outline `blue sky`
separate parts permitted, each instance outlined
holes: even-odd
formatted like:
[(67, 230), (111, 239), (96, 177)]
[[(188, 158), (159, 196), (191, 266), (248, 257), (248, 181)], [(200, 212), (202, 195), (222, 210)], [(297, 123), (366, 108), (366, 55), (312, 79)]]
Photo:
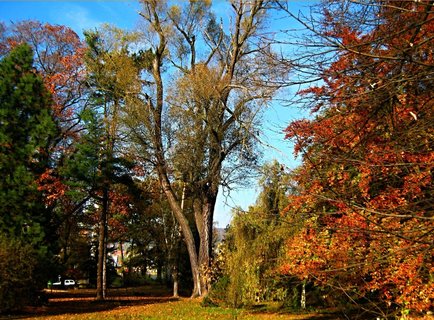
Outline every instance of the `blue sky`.
[(129, 1), (0, 1), (0, 19), (6, 22), (33, 19), (54, 24), (59, 24), (68, 26), (81, 35), (83, 30), (95, 28), (102, 23), (111, 23), (123, 28), (129, 29), (133, 28), (138, 20), (138, 15), (135, 13), (139, 6), (137, 2)]
[[(66, 25), (72, 29), (81, 36), (84, 30), (97, 28), (101, 23), (110, 23), (125, 29), (132, 29), (137, 25), (139, 18), (137, 11), (140, 5), (135, 1), (4, 1), (0, 1), (0, 20), (7, 23), (14, 21), (27, 20), (31, 19), (54, 24)], [(263, 141), (273, 147), (264, 149), (265, 160), (276, 159), (290, 168), (295, 167), (297, 163), (294, 159), (290, 143), (284, 140), (284, 135), (281, 131), (293, 120), (306, 115), (295, 107), (284, 107), (274, 102), (264, 114)], [(220, 193), (215, 214), (215, 219), (220, 227), (224, 227), (230, 222), (232, 207), (241, 206), (244, 210), (255, 201), (258, 191), (254, 183), (250, 188), (231, 191), (230, 198)], [(224, 14), (223, 9), (225, 4), (222, 0), (214, 1), (217, 15)], [(291, 1), (290, 5), (296, 10), (302, 9), (309, 1)], [(285, 22), (281, 20), (276, 23), (281, 24)]]

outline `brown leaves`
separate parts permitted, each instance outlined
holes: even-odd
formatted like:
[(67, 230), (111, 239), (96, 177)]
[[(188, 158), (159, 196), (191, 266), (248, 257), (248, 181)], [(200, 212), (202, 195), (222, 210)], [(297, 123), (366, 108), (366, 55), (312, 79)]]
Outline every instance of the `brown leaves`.
[(38, 190), (43, 192), (45, 197), (45, 201), (48, 206), (53, 205), (55, 201), (64, 196), (68, 188), (54, 172), (55, 171), (51, 169), (47, 169), (36, 181), (38, 185)]

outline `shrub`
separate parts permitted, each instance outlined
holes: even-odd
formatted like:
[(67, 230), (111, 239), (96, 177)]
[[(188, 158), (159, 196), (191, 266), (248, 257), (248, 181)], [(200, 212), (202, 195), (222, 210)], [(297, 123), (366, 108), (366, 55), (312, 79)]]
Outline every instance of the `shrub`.
[(37, 289), (34, 279), (34, 273), (37, 263), (37, 253), (30, 245), (26, 244), (19, 240), (0, 236), (0, 313), (11, 311), (18, 310), (23, 306), (32, 302), (36, 296)]
[(132, 287), (143, 286), (149, 284), (150, 280), (147, 276), (142, 275), (138, 273), (133, 272), (131, 273), (125, 274), (124, 277), (123, 282), (126, 287)]
[(212, 284), (211, 289), (207, 295), (202, 302), (202, 306), (208, 307), (221, 306), (226, 306), (230, 305), (228, 298), (228, 292), (230, 277), (225, 275), (220, 278)]

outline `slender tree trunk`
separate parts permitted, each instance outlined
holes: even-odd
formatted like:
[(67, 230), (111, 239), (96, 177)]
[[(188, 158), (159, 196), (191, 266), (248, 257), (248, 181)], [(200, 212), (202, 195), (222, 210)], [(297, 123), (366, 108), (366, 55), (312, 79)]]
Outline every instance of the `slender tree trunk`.
[(103, 188), (103, 195), (102, 208), (100, 217), (99, 222), (99, 227), (98, 250), (97, 275), (97, 285), (96, 300), (104, 300), (105, 296), (104, 273), (105, 267), (106, 243), (106, 226), (107, 222), (108, 202), (108, 192), (107, 188)]
[[(106, 264), (107, 258), (107, 243), (105, 239), (104, 244), (105, 242), (104, 249), (103, 271), (102, 288), (102, 295), (104, 300), (106, 299), (107, 291), (107, 262)], [(105, 233), (106, 235), (107, 233), (107, 229)]]
[(306, 309), (306, 290), (305, 288), (306, 284), (306, 280), (304, 280), (302, 284), (301, 301), (301, 307), (303, 310)]
[(103, 274), (104, 252), (104, 247), (105, 243), (104, 238), (104, 227), (101, 225), (103, 224), (102, 217), (103, 213), (101, 213), (101, 218), (99, 224), (99, 231), (98, 248), (98, 252), (97, 273), (97, 286), (96, 299), (98, 300), (102, 300), (104, 299), (103, 294)]
[(120, 245), (121, 259), (119, 264), (118, 262), (118, 266), (122, 267), (123, 269), (124, 261), (124, 256), (123, 245), (123, 241), (120, 241)]
[[(173, 290), (173, 297), (179, 297), (179, 259), (181, 247), (181, 231), (179, 227), (177, 227), (176, 240), (174, 253), (172, 270)], [(184, 181), (183, 186), (181, 200), (181, 211), (184, 212), (185, 200), (186, 185)]]
[[(173, 297), (179, 297), (179, 280), (178, 265), (178, 261), (175, 261), (175, 263), (173, 266), (172, 271), (173, 289)], [(176, 260), (178, 260), (177, 258)]]

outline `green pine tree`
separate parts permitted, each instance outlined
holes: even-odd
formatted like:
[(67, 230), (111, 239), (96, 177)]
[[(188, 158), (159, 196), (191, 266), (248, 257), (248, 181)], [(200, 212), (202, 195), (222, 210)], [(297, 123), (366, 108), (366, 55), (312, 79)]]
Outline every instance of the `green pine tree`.
[(50, 113), (51, 97), (44, 85), (42, 80), (33, 67), (33, 53), (28, 45), (20, 45), (12, 51), (0, 61), (0, 173), (1, 177), (0, 182), (0, 231), (4, 234), (22, 239), (29, 243), (41, 245), (45, 235), (44, 227), (49, 227), (49, 213), (43, 201), (42, 194), (38, 191), (36, 181), (39, 176), (49, 165), (49, 146), (56, 134), (56, 125)]

